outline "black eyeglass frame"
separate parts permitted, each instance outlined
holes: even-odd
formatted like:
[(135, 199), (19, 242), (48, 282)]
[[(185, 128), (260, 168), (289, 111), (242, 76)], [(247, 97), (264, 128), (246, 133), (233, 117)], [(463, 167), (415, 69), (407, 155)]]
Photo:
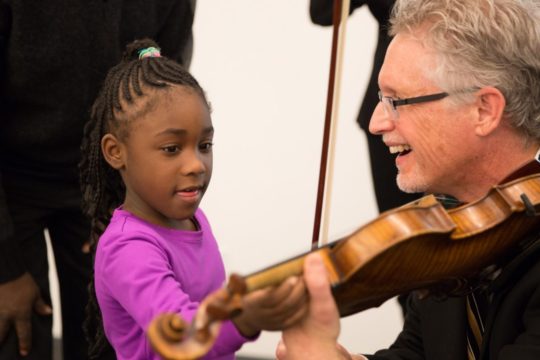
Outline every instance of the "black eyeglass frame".
[(381, 91), (378, 92), (379, 101), (384, 103), (383, 100), (384, 98), (391, 105), (394, 112), (398, 106), (406, 105), (415, 104), (433, 101), (439, 100), (444, 98), (450, 95), (449, 93), (445, 92), (409, 98), (403, 99), (395, 99), (391, 97), (383, 95)]

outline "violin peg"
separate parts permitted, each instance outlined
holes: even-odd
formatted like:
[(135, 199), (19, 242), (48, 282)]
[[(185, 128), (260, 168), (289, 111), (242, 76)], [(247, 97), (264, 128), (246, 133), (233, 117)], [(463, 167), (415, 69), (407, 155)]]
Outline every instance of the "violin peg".
[(181, 317), (175, 314), (174, 315), (176, 316), (171, 316), (169, 320), (169, 324), (171, 332), (175, 338), (178, 334), (179, 335), (183, 334), (186, 328), (187, 324)]
[(229, 276), (229, 281), (227, 285), (228, 290), (233, 294), (237, 294), (242, 295), (246, 293), (247, 293), (247, 285), (244, 277), (241, 276), (237, 274), (233, 274)]
[(188, 325), (178, 314), (170, 313), (166, 313), (168, 314), (163, 314), (156, 319), (156, 328), (161, 334), (165, 340), (172, 343), (176, 343), (182, 340), (184, 336), (185, 331)]
[(192, 360), (201, 358), (211, 348), (219, 329), (219, 324), (214, 324), (214, 328), (207, 326), (200, 328), (186, 322), (178, 314), (170, 313), (165, 313), (154, 318), (147, 329), (147, 335), (151, 345), (155, 352), (164, 360)]
[(241, 313), (242, 309), (242, 305), (241, 296), (247, 293), (247, 286), (244, 277), (233, 273), (229, 278), (226, 288), (221, 291), (216, 292), (214, 295), (213, 301), (209, 302), (207, 309), (207, 313), (212, 319), (221, 320), (229, 319), (235, 317)]
[(220, 320), (229, 319), (233, 318), (239, 315), (242, 311), (242, 303), (240, 295), (237, 294), (230, 297), (226, 301), (222, 302), (216, 302), (209, 304), (207, 308), (207, 312), (210, 317), (214, 319)]

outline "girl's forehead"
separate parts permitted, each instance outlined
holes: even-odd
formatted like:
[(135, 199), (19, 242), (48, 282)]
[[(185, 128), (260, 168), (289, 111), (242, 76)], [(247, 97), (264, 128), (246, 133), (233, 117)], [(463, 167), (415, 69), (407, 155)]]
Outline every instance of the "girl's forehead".
[(131, 102), (124, 99), (121, 102), (121, 111), (117, 111), (115, 116), (118, 120), (130, 122), (147, 117), (148, 114), (156, 111), (164, 107), (167, 108), (179, 103), (185, 103), (189, 98), (196, 97), (203, 99), (198, 92), (190, 87), (173, 84), (168, 84), (167, 86), (161, 87), (152, 87), (146, 86), (142, 88), (142, 95), (137, 95), (133, 94)]
[(193, 129), (195, 131), (199, 128), (212, 126), (209, 110), (204, 99), (199, 93), (194, 90), (180, 87), (172, 87), (165, 89), (160, 89), (140, 98), (130, 107), (126, 113), (126, 123), (130, 131), (141, 130), (151, 132), (158, 131), (160, 127), (175, 128), (180, 128), (184, 127)]

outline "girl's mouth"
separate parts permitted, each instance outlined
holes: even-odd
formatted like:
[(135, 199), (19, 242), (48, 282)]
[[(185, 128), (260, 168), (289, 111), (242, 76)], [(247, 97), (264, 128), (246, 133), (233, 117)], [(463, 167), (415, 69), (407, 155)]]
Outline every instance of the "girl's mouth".
[(202, 192), (200, 187), (189, 187), (191, 188), (187, 188), (177, 191), (176, 194), (186, 201), (194, 201), (198, 200), (201, 195)]

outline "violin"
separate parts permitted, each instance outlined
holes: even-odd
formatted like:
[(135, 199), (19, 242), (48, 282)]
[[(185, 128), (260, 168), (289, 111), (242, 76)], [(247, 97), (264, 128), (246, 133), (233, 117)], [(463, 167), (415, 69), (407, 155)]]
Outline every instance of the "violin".
[(525, 235), (535, 230), (540, 231), (540, 172), (493, 187), (482, 199), (447, 210), (432, 194), (411, 203), (383, 213), (348, 236), (311, 251), (247, 276), (231, 275), (226, 286), (212, 294), (202, 303), (201, 312), (191, 324), (187, 324), (176, 314), (161, 314), (153, 320), (148, 329), (148, 337), (155, 351), (167, 360), (194, 359), (204, 355), (211, 347), (218, 331), (220, 321), (234, 317), (241, 311), (241, 295), (266, 287), (279, 284), (289, 277), (302, 274), (304, 260), (308, 253), (319, 252), (323, 258), (331, 282), (333, 294), (341, 316), (346, 316), (374, 307), (399, 294), (422, 289), (449, 296), (463, 293), (489, 267), (502, 264), (509, 259), (525, 244), (520, 243)]

